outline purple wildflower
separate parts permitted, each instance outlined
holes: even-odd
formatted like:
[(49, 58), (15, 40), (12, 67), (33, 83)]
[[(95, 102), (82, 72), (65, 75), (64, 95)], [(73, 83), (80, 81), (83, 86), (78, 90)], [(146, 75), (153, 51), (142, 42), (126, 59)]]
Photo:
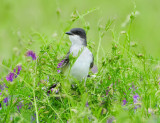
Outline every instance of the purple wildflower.
[(94, 73), (94, 74), (98, 72), (98, 68), (95, 64), (91, 69), (92, 73)]
[(11, 121), (13, 121), (13, 117), (11, 115), (10, 120)]
[(64, 59), (59, 63), (58, 64), (57, 68), (63, 67), (62, 66), (63, 62), (64, 64)]
[(19, 75), (22, 68), (20, 67), (22, 66), (17, 66), (18, 70), (17, 68), (17, 75)]
[(54, 88), (51, 88), (51, 92), (53, 92)]
[(4, 98), (4, 101), (2, 102), (7, 103), (8, 101), (8, 97)]
[(138, 102), (139, 95), (137, 94), (133, 96), (134, 102), (134, 104)]
[[(22, 69), (20, 65), (19, 65), (13, 70), (13, 74), (11, 71), (6, 77), (6, 80), (11, 82), (15, 79), (13, 78), (17, 78), (17, 75), (19, 75), (21, 70)], [(17, 72), (16, 73), (16, 71), (17, 71)]]
[(133, 108), (136, 109), (140, 107), (141, 107), (141, 105), (137, 105)]
[(22, 104), (21, 101), (19, 105), (17, 105), (17, 108), (20, 113), (20, 109), (22, 108)]
[(4, 98), (3, 102), (6, 103), (6, 107), (8, 102), (8, 97), (7, 97), (5, 98)]
[[(139, 96), (138, 94), (137, 94), (133, 96), (134, 101), (134, 105), (135, 104), (138, 102)], [(141, 107), (141, 105), (136, 105), (134, 109), (138, 109), (136, 108)]]
[(4, 84), (2, 85), (0, 85), (0, 89), (2, 92), (5, 88), (9, 88)]
[(127, 102), (125, 98), (123, 101), (123, 106), (126, 105)]
[(154, 115), (154, 110), (150, 108), (148, 108), (148, 113)]
[(11, 73), (11, 72), (6, 76), (6, 80), (12, 82), (14, 78), (14, 73)]
[(20, 65), (16, 67), (17, 69), (17, 74), (16, 71), (16, 69), (14, 69), (14, 72), (16, 73), (15, 78), (17, 78), (17, 75), (19, 75), (21, 70), (22, 69)]
[(56, 95), (58, 92), (59, 92), (59, 88), (55, 90)]
[(56, 89), (52, 88), (51, 87), (50, 92), (55, 92), (57, 94), (59, 91), (59, 89)]
[(56, 71), (59, 73), (62, 71), (58, 70)]
[[(59, 64), (58, 62), (57, 68), (61, 68), (64, 62), (64, 58)], [(56, 71), (59, 73), (62, 71), (58, 70)]]
[(86, 103), (86, 107), (89, 107), (88, 100)]
[(36, 60), (37, 59), (36, 55), (33, 51), (29, 50), (29, 52), (28, 50), (26, 55), (32, 57), (32, 60)]
[(107, 120), (107, 123), (113, 123), (114, 117), (110, 118)]
[(34, 112), (34, 114), (31, 118), (31, 122), (34, 122), (36, 119), (36, 114)]

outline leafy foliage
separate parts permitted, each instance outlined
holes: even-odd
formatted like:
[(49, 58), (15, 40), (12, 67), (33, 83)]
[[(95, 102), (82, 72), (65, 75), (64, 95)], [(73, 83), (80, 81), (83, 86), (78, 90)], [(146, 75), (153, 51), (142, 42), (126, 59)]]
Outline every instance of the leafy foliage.
[[(131, 45), (132, 38), (131, 35), (131, 30), (132, 24), (136, 17), (136, 11), (131, 14), (128, 22), (130, 26), (125, 30), (127, 31), (119, 32), (113, 28), (114, 20), (110, 19), (105, 25), (99, 23), (97, 30), (99, 34), (99, 42), (97, 50), (96, 50), (94, 42), (88, 41), (88, 47), (93, 53), (95, 58), (95, 63), (98, 67), (98, 72), (95, 78), (91, 77), (87, 79), (86, 86), (83, 83), (76, 80), (72, 83), (69, 76), (57, 72), (57, 65), (63, 58), (68, 51), (70, 44), (66, 43), (64, 34), (58, 37), (55, 37), (54, 40), (48, 37), (43, 34), (35, 33), (31, 35), (32, 39), (41, 42), (43, 42), (38, 53), (36, 53), (36, 59), (34, 53), (34, 60), (24, 54), (29, 51), (28, 47), (35, 42), (31, 42), (21, 49), (18, 56), (16, 54), (8, 61), (4, 60), (1, 65), (4, 72), (0, 74), (2, 78), (0, 82), (1, 87), (0, 98), (1, 103), (0, 116), (0, 120), (3, 122), (104, 122), (108, 121), (119, 122), (138, 122), (159, 121), (159, 107), (160, 103), (159, 98), (159, 66), (156, 65), (160, 62), (144, 53), (138, 53), (135, 43)], [(79, 20), (83, 23), (83, 27), (89, 32), (90, 30), (89, 26), (85, 20), (84, 17), (98, 9), (93, 9), (82, 14), (77, 11), (73, 12), (69, 25), (64, 31), (65, 31), (71, 27), (73, 23)], [(6, 78), (7, 73), (12, 71), (18, 63), (21, 63), (22, 69), (17, 77), (11, 82), (7, 81)], [(105, 35), (109, 33), (112, 33), (112, 49), (108, 52), (101, 44)], [(51, 90), (49, 86), (55, 86)]]

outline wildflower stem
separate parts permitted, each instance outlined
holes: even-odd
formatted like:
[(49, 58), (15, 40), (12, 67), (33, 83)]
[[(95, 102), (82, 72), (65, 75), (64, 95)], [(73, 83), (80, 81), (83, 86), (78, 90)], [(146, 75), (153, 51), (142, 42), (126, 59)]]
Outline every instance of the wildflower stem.
[(97, 68), (98, 66), (99, 53), (101, 42), (102, 37), (101, 39), (101, 33), (99, 31), (99, 42), (97, 52)]
[[(34, 99), (34, 103), (36, 114), (36, 119), (37, 123), (39, 123), (39, 120), (38, 115), (39, 117), (38, 113), (36, 99), (35, 94), (36, 82), (34, 77), (34, 81), (33, 86), (34, 86), (33, 93)], [(37, 68), (36, 70), (37, 66), (37, 61), (36, 59), (35, 71), (35, 75), (37, 72)]]
[[(36, 101), (35, 94), (35, 90), (33, 89), (34, 102), (35, 109), (36, 113), (36, 117), (37, 123), (39, 123), (38, 114)], [(35, 86), (35, 78), (34, 80), (34, 88)]]

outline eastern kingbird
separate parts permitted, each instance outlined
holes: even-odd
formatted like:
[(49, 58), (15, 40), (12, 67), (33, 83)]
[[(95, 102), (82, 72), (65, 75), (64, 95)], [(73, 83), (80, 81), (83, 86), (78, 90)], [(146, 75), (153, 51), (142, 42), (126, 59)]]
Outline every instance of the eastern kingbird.
[[(72, 44), (69, 51), (66, 56), (63, 60), (62, 66), (61, 67), (62, 69), (66, 67), (70, 67), (70, 75), (71, 75), (75, 78), (79, 80), (85, 79), (85, 81), (86, 81), (89, 71), (89, 69), (93, 67), (94, 59), (93, 55), (89, 49), (87, 48), (87, 44), (86, 33), (84, 29), (80, 28), (74, 28), (64, 34), (70, 35), (69, 36), (69, 38)], [(76, 59), (72, 66), (70, 66), (70, 61), (69, 56), (72, 55), (74, 57), (76, 57)]]

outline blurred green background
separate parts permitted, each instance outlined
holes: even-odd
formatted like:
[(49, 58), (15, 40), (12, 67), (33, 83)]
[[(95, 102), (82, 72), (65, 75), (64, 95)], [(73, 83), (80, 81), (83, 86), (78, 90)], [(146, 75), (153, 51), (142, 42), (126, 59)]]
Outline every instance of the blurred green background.
[[(154, 57), (159, 57), (160, 47), (159, 49), (160, 43), (159, 35), (160, 31), (160, 0), (135, 0), (137, 1), (129, 0), (100, 0), (96, 1), (90, 0), (37, 0), (0, 0), (0, 60), (7, 58), (7, 59), (11, 57), (14, 50), (19, 48), (26, 43), (20, 45), (19, 42), (21, 39), (24, 42), (29, 42), (33, 33), (37, 32), (46, 36), (53, 37), (53, 39), (56, 32), (57, 37), (64, 33), (64, 29), (67, 27), (68, 23), (71, 18), (71, 14), (76, 10), (80, 13), (84, 13), (84, 12), (94, 8), (98, 8), (99, 9), (85, 16), (85, 21), (89, 24), (90, 28), (87, 35), (88, 36), (88, 40), (98, 43), (98, 22), (106, 23), (109, 18), (115, 18), (114, 26), (112, 26), (117, 33), (127, 29), (121, 26), (131, 12), (134, 11), (135, 5), (136, 3), (136, 9), (140, 14), (136, 18), (133, 23), (131, 32), (132, 40), (136, 42), (145, 49), (147, 54), (151, 55)], [(112, 40), (111, 34), (109, 32), (102, 40), (103, 47), (106, 49), (111, 49), (110, 45)], [(37, 51), (41, 44), (42, 43), (37, 40), (34, 45), (33, 50)], [(72, 25), (72, 27), (83, 27), (83, 25), (79, 20)]]

